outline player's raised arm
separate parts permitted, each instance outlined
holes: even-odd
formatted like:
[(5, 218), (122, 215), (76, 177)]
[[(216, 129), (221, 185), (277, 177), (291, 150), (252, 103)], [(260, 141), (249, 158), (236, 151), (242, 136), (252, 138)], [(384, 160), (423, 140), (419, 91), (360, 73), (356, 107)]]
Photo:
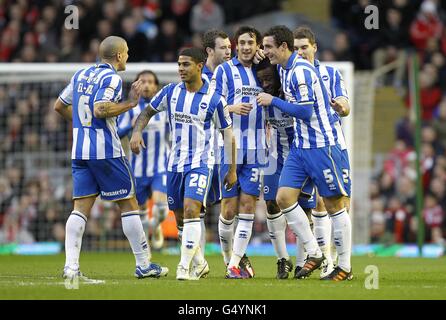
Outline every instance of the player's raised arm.
[[(94, 104), (94, 116), (98, 118), (104, 118), (117, 116), (131, 109), (137, 105), (141, 94), (142, 89), (142, 85), (140, 80), (136, 80), (132, 85), (129, 95), (129, 99), (124, 102), (118, 103), (110, 101), (99, 101)], [(103, 90), (103, 94), (106, 98), (109, 95), (113, 95), (114, 91), (113, 87), (108, 87)]]

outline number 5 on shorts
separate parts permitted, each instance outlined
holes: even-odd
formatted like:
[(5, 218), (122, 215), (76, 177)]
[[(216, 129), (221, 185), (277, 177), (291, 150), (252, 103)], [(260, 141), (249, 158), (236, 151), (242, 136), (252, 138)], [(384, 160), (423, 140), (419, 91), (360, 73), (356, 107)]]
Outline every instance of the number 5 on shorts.
[(331, 169), (327, 169), (323, 170), (323, 173), (327, 184), (329, 184), (333, 183), (334, 179), (333, 175), (331, 171)]

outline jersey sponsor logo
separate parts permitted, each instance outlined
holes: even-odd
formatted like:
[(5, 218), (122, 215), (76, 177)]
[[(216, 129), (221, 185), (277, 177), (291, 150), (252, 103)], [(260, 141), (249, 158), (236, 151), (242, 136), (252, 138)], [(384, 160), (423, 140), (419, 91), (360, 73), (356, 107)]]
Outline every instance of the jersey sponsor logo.
[(121, 190), (117, 190), (108, 192), (101, 191), (101, 195), (107, 197), (117, 196), (120, 195), (124, 195), (128, 194), (129, 191), (125, 189), (119, 189)]
[(284, 128), (293, 127), (294, 125), (294, 123), (293, 119), (289, 118), (285, 119), (275, 119), (271, 118), (267, 120), (271, 126), (275, 128)]
[[(262, 88), (256, 87), (246, 86), (242, 86), (241, 90), (242, 96), (251, 96), (255, 97), (264, 90), (260, 89)], [(236, 89), (239, 90), (241, 89)]]
[(309, 94), (308, 88), (306, 84), (301, 84), (298, 86), (299, 92), (302, 98), (308, 98), (308, 92)]

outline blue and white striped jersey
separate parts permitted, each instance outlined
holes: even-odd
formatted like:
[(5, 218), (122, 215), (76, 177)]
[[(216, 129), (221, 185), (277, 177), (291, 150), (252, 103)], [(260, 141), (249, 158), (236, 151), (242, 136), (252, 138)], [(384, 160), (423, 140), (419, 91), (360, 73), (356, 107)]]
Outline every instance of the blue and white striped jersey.
[(243, 66), (235, 56), (234, 58), (218, 66), (215, 71), (210, 85), (215, 86), (216, 91), (224, 97), (229, 105), (241, 103), (251, 103), (253, 108), (247, 116), (232, 113), (231, 116), (233, 124), (233, 130), (238, 149), (245, 150), (266, 149), (265, 124), (265, 112), (262, 106), (257, 105), (256, 98), (258, 94), (263, 91), (254, 69)]
[(300, 57), (294, 51), (288, 61), (285, 69), (278, 65), (278, 69), (281, 80), (282, 88), (287, 102), (307, 106), (313, 108), (313, 113), (310, 120), (295, 119), (295, 137), (294, 142), (297, 148), (320, 148), (336, 144), (337, 138), (334, 128), (334, 119), (331, 112), (330, 98), (324, 85), (316, 69), (311, 63)]
[(266, 117), (271, 127), (269, 131), (270, 135), (268, 138), (269, 142), (268, 151), (270, 157), (277, 159), (279, 164), (283, 164), (288, 156), (294, 137), (294, 118), (291, 116), (283, 112), (278, 108), (271, 105), (267, 109), (267, 113)]
[[(331, 99), (335, 99), (342, 96), (348, 99), (348, 96), (342, 76), (338, 69), (330, 66), (322, 66), (319, 61), (320, 60), (315, 60), (314, 64), (319, 73)], [(341, 119), (337, 112), (332, 108), (331, 109), (332, 114), (335, 120), (335, 130), (336, 128), (338, 142), (342, 150), (348, 149), (347, 148), (344, 135), (342, 130), (341, 123)]]
[[(169, 149), (166, 132), (167, 122), (167, 112), (160, 112), (151, 118), (148, 124), (142, 133), (142, 135), (146, 148), (141, 150), (139, 154), (130, 153), (130, 162), (135, 177), (152, 177), (155, 175), (166, 172), (167, 160)], [(149, 103), (150, 99), (141, 98), (137, 106), (118, 117), (118, 135), (122, 137), (130, 133), (132, 129), (132, 123)]]
[(125, 156), (117, 131), (117, 117), (101, 118), (94, 117), (94, 104), (100, 102), (120, 102), (122, 93), (122, 79), (111, 65), (106, 63), (102, 63), (80, 70), (75, 73), (67, 87), (63, 90), (59, 96), (60, 100), (67, 105), (72, 105), (73, 138), (72, 153), (72, 159), (92, 160), (97, 159), (104, 159), (121, 157)]
[[(216, 159), (216, 162), (219, 163), (220, 161), (220, 147), (224, 147), (224, 142), (222, 134), (221, 134), (217, 128), (216, 127), (215, 136), (216, 134), (216, 139), (214, 139), (214, 151)], [(213, 76), (213, 73), (205, 64), (202, 71), (202, 79), (207, 80), (209, 85), (210, 84)]]
[(188, 92), (183, 82), (178, 84), (171, 83), (167, 85), (154, 96), (149, 105), (155, 110), (159, 112), (167, 110), (168, 119), (171, 131), (171, 136), (172, 146), (168, 162), (168, 171), (173, 172), (185, 172), (191, 169), (205, 166), (211, 169), (215, 162), (214, 146), (215, 132), (215, 128), (224, 129), (230, 127), (232, 123), (226, 106), (226, 102), (223, 97), (214, 91), (210, 92), (208, 83), (206, 81), (198, 92)]

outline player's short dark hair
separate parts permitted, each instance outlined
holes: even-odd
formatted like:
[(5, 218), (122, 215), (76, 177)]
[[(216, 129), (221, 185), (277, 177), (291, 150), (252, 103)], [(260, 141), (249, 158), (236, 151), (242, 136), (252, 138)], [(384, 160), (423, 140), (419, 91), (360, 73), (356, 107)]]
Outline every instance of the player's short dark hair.
[(282, 43), (286, 43), (290, 51), (293, 51), (294, 45), (294, 40), (292, 31), (287, 27), (284, 25), (277, 25), (279, 26), (274, 26), (267, 30), (265, 34), (264, 33), (264, 37), (271, 36), (272, 36), (277, 47), (279, 47)]
[(269, 69), (272, 71), (275, 84), (276, 88), (276, 92), (274, 93), (275, 97), (280, 95), (280, 89), (281, 85), (280, 76), (276, 66), (271, 64), (269, 59), (267, 58), (266, 58), (259, 62), (259, 63), (255, 68), (256, 72), (258, 72), (264, 70)]
[(296, 29), (295, 29), (293, 33), (294, 39), (308, 39), (310, 43), (310, 44), (314, 45), (316, 42), (315, 34), (313, 32), (310, 27), (306, 26), (301, 26)]
[(216, 43), (216, 39), (219, 38), (226, 39), (229, 37), (228, 36), (224, 31), (215, 29), (211, 29), (204, 33), (204, 34), (202, 38), (203, 47), (204, 49), (208, 48), (215, 49)]
[(198, 64), (199, 63), (203, 63), (203, 65), (206, 61), (206, 56), (205, 52), (201, 49), (196, 47), (190, 47), (192, 48), (187, 48), (182, 50), (179, 54), (179, 56), (186, 56), (191, 57), (194, 62)]
[(247, 33), (251, 36), (256, 39), (257, 44), (260, 44), (262, 40), (262, 38), (261, 34), (258, 30), (251, 26), (242, 26), (235, 32), (234, 39), (237, 44), (238, 42), (238, 40), (241, 35)]
[(149, 70), (144, 70), (140, 72), (136, 75), (135, 81), (137, 81), (142, 75), (149, 74), (153, 76), (155, 81), (155, 83), (158, 87), (159, 85), (159, 80), (157, 76), (153, 71)]

